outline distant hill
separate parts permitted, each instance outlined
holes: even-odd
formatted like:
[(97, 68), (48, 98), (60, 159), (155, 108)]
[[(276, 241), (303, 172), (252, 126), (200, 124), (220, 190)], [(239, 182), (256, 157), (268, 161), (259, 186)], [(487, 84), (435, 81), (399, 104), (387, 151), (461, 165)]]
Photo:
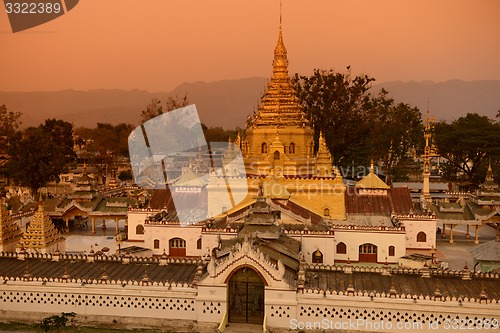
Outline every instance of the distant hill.
[[(0, 104), (6, 104), (9, 110), (22, 112), (23, 126), (37, 126), (47, 118), (57, 118), (72, 122), (77, 126), (93, 127), (99, 122), (116, 124), (122, 122), (138, 124), (141, 111), (155, 97), (163, 101), (169, 96), (182, 96), (187, 93), (190, 102), (196, 104), (202, 122), (210, 126), (221, 126), (227, 129), (244, 126), (247, 115), (253, 112), (266, 85), (266, 78), (253, 77), (244, 79), (209, 82), (183, 83), (171, 92), (163, 92), (153, 93), (142, 90), (99, 90), (81, 91), (69, 90), (50, 92), (0, 92)], [(427, 108), (427, 101), (430, 101), (430, 109), (437, 119), (450, 121), (464, 115), (468, 112), (474, 112), (494, 118), (500, 106), (500, 80), (490, 81), (464, 81), (452, 80), (444, 82), (436, 83), (430, 81), (418, 82), (403, 82), (399, 81), (377, 84), (372, 87), (372, 91), (377, 93), (383, 86), (395, 100), (405, 102), (418, 107), (424, 112)]]
[(500, 80), (478, 81), (470, 81), (451, 80), (437, 83), (430, 81), (417, 82), (413, 81), (408, 82), (394, 81), (373, 85), (372, 92), (378, 92), (382, 87), (388, 91), (390, 96), (396, 100), (418, 107), (422, 113), (426, 112), (429, 101), (429, 111), (436, 116), (436, 120), (452, 121), (469, 113), (476, 113), (487, 116), (494, 119), (500, 107)]

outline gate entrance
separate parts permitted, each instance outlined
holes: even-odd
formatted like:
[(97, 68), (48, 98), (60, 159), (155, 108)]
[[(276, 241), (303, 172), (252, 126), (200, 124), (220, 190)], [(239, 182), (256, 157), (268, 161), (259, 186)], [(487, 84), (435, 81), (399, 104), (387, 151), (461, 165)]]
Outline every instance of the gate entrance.
[(264, 316), (264, 284), (259, 274), (249, 267), (244, 267), (236, 271), (229, 280), (229, 322), (238, 323), (262, 324)]

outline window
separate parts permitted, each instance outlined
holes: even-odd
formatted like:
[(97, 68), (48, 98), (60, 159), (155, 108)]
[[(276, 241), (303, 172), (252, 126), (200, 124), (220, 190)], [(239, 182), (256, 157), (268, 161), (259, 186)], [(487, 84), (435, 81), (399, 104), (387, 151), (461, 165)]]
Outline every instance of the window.
[(289, 149), (289, 153), (292, 154), (296, 153), (295, 152), (295, 145), (292, 141), (292, 143), (290, 143)]
[(280, 153), (279, 151), (275, 151), (274, 154), (274, 160), (279, 160), (280, 158)]
[(199, 238), (197, 241), (197, 249), (201, 249), (202, 247), (202, 238)]
[(175, 238), (170, 240), (170, 247), (173, 248), (185, 248), (186, 246), (186, 241), (180, 238)]
[(136, 234), (144, 234), (144, 226), (140, 224), (136, 226)]
[(390, 247), (389, 245), (388, 251), (388, 255), (391, 256), (395, 256), (395, 247), (391, 245)]
[(320, 250), (316, 250), (312, 255), (312, 263), (323, 263), (323, 255)]
[(186, 242), (184, 239), (178, 238), (174, 238), (169, 240), (169, 255), (172, 256), (178, 257), (182, 257), (186, 256)]
[(372, 244), (366, 243), (368, 244), (363, 244), (359, 246), (359, 253), (362, 254), (376, 254), (377, 252), (377, 246), (376, 246)]
[(155, 239), (154, 242), (154, 249), (159, 249), (160, 247), (160, 241), (157, 239)]
[(262, 143), (261, 148), (261, 153), (263, 154), (267, 154), (267, 145), (264, 141), (264, 143)]
[(329, 208), (325, 208), (324, 211), (324, 216), (330, 216), (330, 212)]
[(342, 242), (341, 242), (337, 244), (336, 251), (339, 254), (346, 254), (347, 252), (346, 244)]
[(420, 231), (417, 235), (417, 242), (426, 242), (426, 233), (421, 231), (421, 233)]

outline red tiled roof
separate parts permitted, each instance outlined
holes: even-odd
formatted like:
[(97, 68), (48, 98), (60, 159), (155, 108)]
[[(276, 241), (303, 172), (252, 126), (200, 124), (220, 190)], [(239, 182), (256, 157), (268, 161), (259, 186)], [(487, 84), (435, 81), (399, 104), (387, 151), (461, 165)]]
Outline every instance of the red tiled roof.
[(345, 191), (345, 198), (346, 214), (362, 214), (385, 215), (389, 215), (393, 212), (397, 214), (408, 214), (413, 207), (410, 194), (408, 187), (393, 188), (387, 189), (387, 195), (373, 194), (364, 194), (360, 195), (357, 189), (350, 187)]
[[(208, 209), (208, 195), (207, 191), (204, 187), (200, 193), (196, 192), (175, 193), (175, 201), (177, 205), (183, 208), (192, 207), (198, 209)], [(165, 208), (170, 211), (174, 211), (175, 209), (174, 198), (169, 188), (165, 189), (160, 189), (154, 190), (153, 196), (152, 196), (150, 201), (150, 205), (152, 209), (159, 210)]]
[(311, 218), (311, 222), (314, 224), (318, 224), (322, 221), (322, 217), (315, 213), (295, 203), (288, 200), (286, 204), (284, 204), (277, 200), (273, 200), (273, 202), (281, 207), (290, 211), (295, 214), (300, 216), (306, 219)]

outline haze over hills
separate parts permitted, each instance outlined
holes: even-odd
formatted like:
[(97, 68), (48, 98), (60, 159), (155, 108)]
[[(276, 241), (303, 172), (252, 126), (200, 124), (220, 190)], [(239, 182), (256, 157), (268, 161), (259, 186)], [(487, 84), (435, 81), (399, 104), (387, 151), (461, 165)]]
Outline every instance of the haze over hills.
[[(265, 78), (254, 77), (242, 79), (211, 82), (183, 83), (171, 92), (163, 92), (153, 93), (142, 90), (101, 90), (79, 91), (69, 90), (49, 92), (0, 92), (0, 104), (6, 104), (9, 110), (22, 112), (23, 126), (37, 126), (47, 118), (57, 118), (72, 122), (77, 126), (94, 127), (97, 122), (117, 124), (122, 122), (138, 124), (141, 112), (153, 97), (165, 101), (168, 96), (183, 96), (186, 92), (190, 102), (196, 104), (202, 122), (209, 126), (221, 126), (228, 129), (244, 126), (247, 115), (252, 113), (256, 107), (267, 82)], [(437, 120), (451, 121), (471, 111), (494, 118), (500, 106), (500, 80), (482, 81), (467, 81), (451, 80), (437, 83), (430, 81), (417, 82), (413, 81), (405, 82), (398, 81), (374, 84), (372, 88), (372, 92), (378, 92), (382, 87), (389, 91), (389, 95), (397, 101), (401, 101), (417, 107), (424, 113), (429, 100), (431, 113), (435, 114)]]

